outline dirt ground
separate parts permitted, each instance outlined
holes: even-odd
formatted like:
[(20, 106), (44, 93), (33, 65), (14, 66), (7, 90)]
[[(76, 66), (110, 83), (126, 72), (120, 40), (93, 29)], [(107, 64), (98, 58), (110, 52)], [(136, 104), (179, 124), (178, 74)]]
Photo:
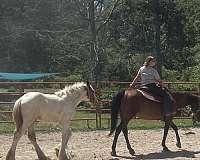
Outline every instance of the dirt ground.
[[(113, 137), (107, 137), (109, 131), (77, 132), (73, 133), (68, 146), (68, 151), (72, 156), (74, 160), (110, 160), (133, 159), (138, 160), (143, 159), (147, 159), (156, 160), (161, 159), (178, 160), (193, 159), (200, 160), (200, 128), (190, 128), (188, 129), (180, 129), (179, 132), (181, 139), (182, 145), (182, 149), (178, 149), (175, 144), (176, 143), (175, 136), (174, 132), (171, 130), (169, 131), (168, 138), (166, 143), (171, 152), (162, 152), (161, 143), (162, 136), (163, 132), (162, 130), (129, 130), (129, 135), (130, 141), (136, 152), (136, 156), (131, 156), (126, 148), (125, 140), (122, 133), (120, 136), (117, 145), (117, 157), (112, 157), (110, 154)], [(38, 133), (37, 136), (38, 142), (43, 150), (50, 160), (56, 160), (54, 148), (60, 143), (60, 133)], [(18, 145), (16, 153), (16, 160), (38, 160), (37, 156), (34, 150), (27, 137), (28, 136), (23, 136)], [(12, 135), (0, 135), (0, 159), (5, 160), (5, 157), (8, 150), (12, 141)]]

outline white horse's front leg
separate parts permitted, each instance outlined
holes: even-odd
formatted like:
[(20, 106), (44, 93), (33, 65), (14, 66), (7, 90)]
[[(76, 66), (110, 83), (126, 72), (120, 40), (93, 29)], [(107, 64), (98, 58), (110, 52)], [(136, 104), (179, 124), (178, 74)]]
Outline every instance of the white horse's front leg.
[[(68, 131), (66, 135), (66, 141), (65, 148), (68, 149), (67, 145), (70, 138), (72, 134), (71, 128), (68, 128)], [(61, 147), (61, 143), (55, 148), (56, 154), (57, 158), (58, 157), (59, 151)]]
[(61, 147), (59, 152), (58, 155), (58, 159), (61, 160), (65, 160), (69, 159), (66, 154), (65, 150), (66, 146), (71, 134), (70, 131), (69, 126), (66, 124), (63, 125), (62, 136)]

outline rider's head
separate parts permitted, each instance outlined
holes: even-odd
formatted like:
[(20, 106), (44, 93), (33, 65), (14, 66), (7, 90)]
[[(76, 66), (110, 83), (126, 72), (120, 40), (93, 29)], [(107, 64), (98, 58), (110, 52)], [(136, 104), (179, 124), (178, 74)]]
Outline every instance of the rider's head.
[(145, 59), (144, 66), (147, 67), (151, 67), (155, 66), (156, 62), (156, 60), (153, 56), (149, 56)]

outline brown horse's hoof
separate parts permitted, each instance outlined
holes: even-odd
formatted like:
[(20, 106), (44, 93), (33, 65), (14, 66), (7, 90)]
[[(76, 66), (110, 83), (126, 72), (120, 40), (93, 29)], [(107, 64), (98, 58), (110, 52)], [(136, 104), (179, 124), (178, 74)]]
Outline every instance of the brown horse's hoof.
[(6, 160), (15, 160), (15, 157), (10, 156), (6, 156)]
[(167, 147), (163, 147), (163, 152), (170, 151)]
[(56, 155), (58, 158), (59, 150), (58, 148), (55, 148)]
[(40, 156), (39, 158), (38, 156), (39, 160), (48, 160), (50, 159), (45, 156)]
[(15, 160), (15, 153), (14, 153), (10, 150), (9, 150), (6, 157), (6, 160)]
[(129, 152), (133, 157), (135, 155), (135, 151), (132, 149), (130, 149)]
[(117, 156), (116, 151), (112, 151), (111, 154), (113, 156)]
[(180, 143), (176, 143), (176, 146), (179, 148), (181, 148), (181, 143), (179, 142)]

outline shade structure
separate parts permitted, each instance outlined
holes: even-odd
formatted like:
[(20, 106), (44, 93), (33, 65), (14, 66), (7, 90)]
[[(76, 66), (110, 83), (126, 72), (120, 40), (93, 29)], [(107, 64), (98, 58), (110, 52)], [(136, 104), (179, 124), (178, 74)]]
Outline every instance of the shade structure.
[(47, 76), (58, 74), (59, 73), (14, 73), (0, 72), (0, 80), (28, 80), (35, 79)]

